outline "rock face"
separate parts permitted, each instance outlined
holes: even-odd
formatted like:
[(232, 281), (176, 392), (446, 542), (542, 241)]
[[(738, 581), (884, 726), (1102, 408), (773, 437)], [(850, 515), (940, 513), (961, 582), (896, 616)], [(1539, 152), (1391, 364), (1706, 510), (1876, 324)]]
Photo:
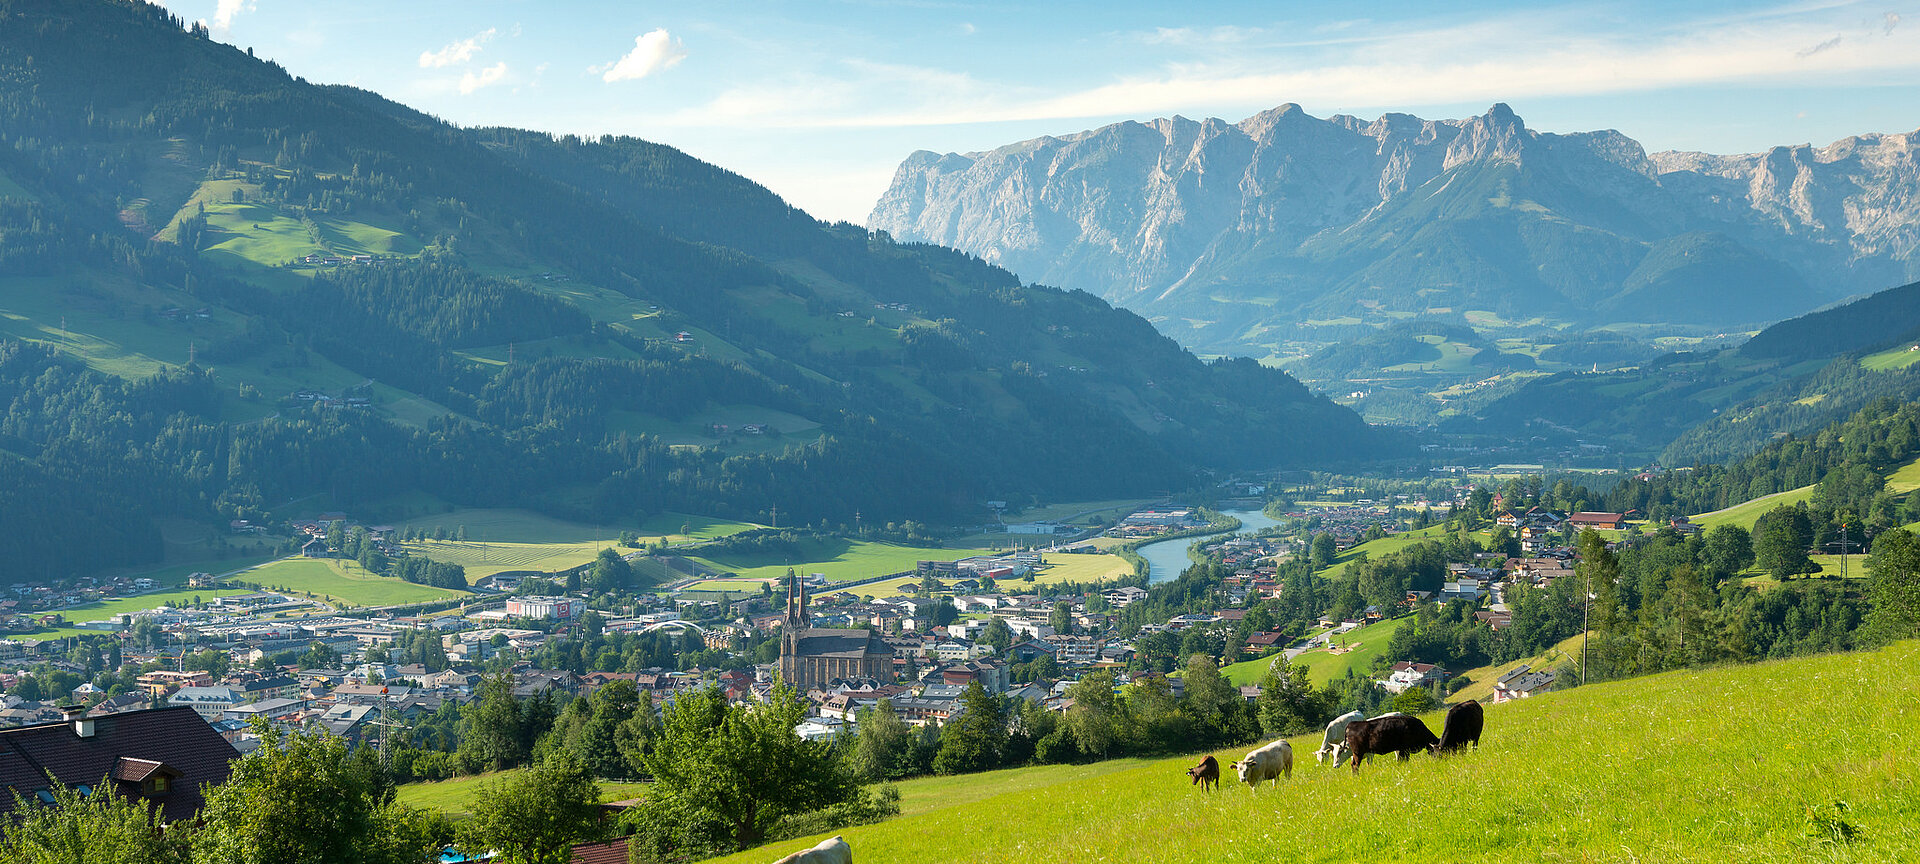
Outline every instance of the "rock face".
[(1086, 290), (1155, 317), (1164, 329), (1195, 346), (1244, 346), (1274, 327), (1317, 318), (1493, 313), (1510, 320), (1540, 318), (1586, 325), (1646, 321), (1717, 327), (1767, 323), (1858, 293), (1920, 278), (1920, 178), (1913, 135), (1863, 135), (1819, 149), (1801, 146), (1742, 156), (1646, 152), (1638, 143), (1614, 130), (1558, 135), (1530, 130), (1503, 104), (1478, 117), (1438, 122), (1392, 113), (1370, 122), (1343, 115), (1318, 120), (1289, 103), (1235, 123), (1180, 118), (1122, 123), (1066, 137), (1033, 139), (980, 154), (910, 154), (870, 216), (869, 227), (974, 253), (1034, 281)]

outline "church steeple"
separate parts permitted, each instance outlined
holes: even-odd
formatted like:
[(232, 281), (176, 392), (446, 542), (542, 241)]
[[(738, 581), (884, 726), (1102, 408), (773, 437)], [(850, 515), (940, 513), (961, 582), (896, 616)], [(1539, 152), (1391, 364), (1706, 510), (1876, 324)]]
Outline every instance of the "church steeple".
[(807, 627), (809, 622), (805, 586), (796, 573), (790, 569), (787, 578), (788, 597), (784, 627), (789, 632), (796, 632)]

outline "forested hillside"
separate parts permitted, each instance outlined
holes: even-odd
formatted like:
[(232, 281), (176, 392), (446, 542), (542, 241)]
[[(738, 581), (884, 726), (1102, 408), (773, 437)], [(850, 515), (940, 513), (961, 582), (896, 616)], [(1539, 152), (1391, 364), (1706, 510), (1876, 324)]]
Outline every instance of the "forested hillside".
[(1461, 430), (1523, 426), (1569, 429), (1586, 441), (1604, 442), (1636, 458), (1653, 457), (1670, 466), (1744, 459), (1784, 435), (1810, 435), (1880, 399), (1910, 400), (1920, 396), (1920, 368), (1911, 363), (1870, 364), (1862, 359), (1886, 348), (1909, 347), (1920, 338), (1920, 283), (1884, 291), (1855, 302), (1775, 324), (1738, 347), (1714, 351), (1681, 351), (1654, 357), (1640, 366), (1597, 374), (1566, 372), (1535, 379), (1469, 415), (1453, 418), (1451, 427)]
[[(21, 489), (66, 488), (31, 543), (46, 566), (109, 520), (122, 539), (94, 547), (95, 565), (151, 559), (154, 517), (261, 518), (288, 501), (326, 492), (335, 507), (363, 507), (421, 492), (451, 503), (527, 505), (600, 522), (631, 521), (666, 510), (841, 524), (859, 512), (899, 519), (951, 515), (988, 498), (1103, 497), (1185, 487), (1198, 470), (1295, 465), (1374, 454), (1382, 445), (1353, 414), (1252, 361), (1201, 362), (1136, 318), (1084, 293), (1043, 288), (953, 250), (895, 243), (852, 225), (823, 225), (747, 180), (654, 143), (451, 126), (363, 90), (310, 84), (145, 2), (0, 0), (0, 325), (10, 377), (22, 393), (10, 408), (3, 469), (23, 478), (0, 492), (0, 508), (25, 514), (40, 502)], [(101, 485), (90, 474), (138, 461), (145, 475)], [(81, 443), (114, 459), (62, 459)]]

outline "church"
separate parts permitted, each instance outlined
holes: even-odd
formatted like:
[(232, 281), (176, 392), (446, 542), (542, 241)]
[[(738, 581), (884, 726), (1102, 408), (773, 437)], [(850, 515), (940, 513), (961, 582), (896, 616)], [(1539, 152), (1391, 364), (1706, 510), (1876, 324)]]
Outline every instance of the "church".
[(811, 628), (804, 585), (795, 575), (788, 576), (788, 596), (778, 669), (782, 679), (803, 693), (811, 688), (823, 687), (837, 678), (872, 678), (884, 681), (893, 680), (893, 650), (878, 633), (870, 629)]

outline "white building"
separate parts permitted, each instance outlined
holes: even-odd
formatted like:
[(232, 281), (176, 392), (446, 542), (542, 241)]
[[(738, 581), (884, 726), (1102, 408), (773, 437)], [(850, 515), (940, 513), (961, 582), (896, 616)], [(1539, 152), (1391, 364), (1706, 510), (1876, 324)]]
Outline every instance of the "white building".
[(525, 596), (511, 598), (507, 601), (506, 610), (509, 617), (543, 619), (569, 619), (578, 614), (584, 606), (580, 601), (571, 598), (547, 596)]

